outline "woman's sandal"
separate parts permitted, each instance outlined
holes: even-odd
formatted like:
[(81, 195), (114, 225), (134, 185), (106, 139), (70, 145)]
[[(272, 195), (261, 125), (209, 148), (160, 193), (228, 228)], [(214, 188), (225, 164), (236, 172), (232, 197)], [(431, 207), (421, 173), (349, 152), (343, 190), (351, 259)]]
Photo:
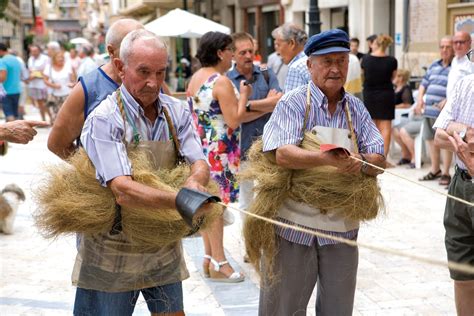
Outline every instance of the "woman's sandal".
[(215, 282), (232, 283), (236, 283), (244, 281), (245, 277), (242, 273), (238, 272), (233, 272), (230, 276), (226, 276), (224, 273), (220, 272), (220, 268), (224, 265), (229, 264), (227, 260), (219, 262), (215, 260), (215, 259), (211, 257), (210, 260), (214, 267), (209, 269), (210, 280)]
[(434, 180), (441, 177), (441, 170), (440, 170), (435, 173), (430, 172), (421, 178), (419, 178), (419, 181), (429, 181)]

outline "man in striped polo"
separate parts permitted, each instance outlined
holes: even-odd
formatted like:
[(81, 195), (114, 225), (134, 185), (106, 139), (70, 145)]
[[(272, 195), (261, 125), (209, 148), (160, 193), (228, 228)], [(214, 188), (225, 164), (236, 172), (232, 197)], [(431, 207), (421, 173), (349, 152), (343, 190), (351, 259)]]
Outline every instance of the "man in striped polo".
[(441, 170), (440, 157), (441, 153), (440, 148), (434, 144), (434, 138), (435, 132), (432, 127), (439, 113), (446, 103), (446, 94), (448, 82), (448, 77), (451, 70), (451, 63), (454, 57), (453, 40), (451, 36), (444, 36), (440, 42), (439, 47), (441, 59), (434, 62), (429, 68), (420, 85), (415, 112), (417, 115), (423, 114), (425, 127), (423, 130), (423, 139), (428, 143), (431, 161), (431, 168), (428, 174), (419, 179), (421, 181), (433, 180), (440, 178), (440, 185), (449, 185), (450, 179), (449, 170), (452, 159), (452, 153), (444, 150), (442, 151), (443, 157), (442, 169)]
[[(359, 99), (345, 92), (343, 86), (347, 77), (349, 58), (349, 36), (343, 31), (335, 29), (313, 35), (305, 46), (304, 51), (308, 57), (307, 66), (311, 79), (308, 83), (288, 92), (281, 98), (264, 130), (263, 139), (265, 152), (276, 151), (276, 163), (280, 166), (292, 169), (307, 169), (319, 166), (333, 166), (343, 173), (363, 173), (375, 177), (380, 171), (347, 156), (326, 152), (314, 152), (303, 149), (298, 146), (302, 140), (304, 130), (310, 130), (325, 137), (324, 142), (344, 147), (351, 151), (351, 155), (379, 166), (385, 166), (383, 140), (365, 107)], [(358, 262), (358, 248), (287, 228), (275, 227), (277, 247), (274, 269), (277, 279), (272, 282), (263, 276), (260, 299), (259, 315), (292, 315), (305, 310), (316, 282), (318, 286), (316, 309), (317, 315), (352, 315)], [(286, 200), (278, 211), (279, 220), (283, 222), (347, 239), (356, 240), (358, 232), (359, 223), (332, 212), (322, 212), (307, 205), (290, 200)], [(355, 136), (359, 154), (354, 143), (348, 135)], [(352, 121), (353, 131), (348, 123), (349, 115)], [(310, 101), (307, 105), (308, 94)]]

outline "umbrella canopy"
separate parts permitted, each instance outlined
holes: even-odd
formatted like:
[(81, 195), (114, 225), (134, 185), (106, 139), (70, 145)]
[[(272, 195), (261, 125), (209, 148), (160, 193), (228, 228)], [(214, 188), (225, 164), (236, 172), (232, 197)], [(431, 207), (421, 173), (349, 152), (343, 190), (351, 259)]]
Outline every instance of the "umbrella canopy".
[(78, 38), (71, 39), (69, 42), (73, 44), (90, 44), (90, 42), (86, 39), (82, 37), (76, 37)]
[(228, 34), (230, 33), (230, 28), (207, 19), (177, 8), (171, 11), (159, 18), (145, 25), (145, 29), (149, 30), (159, 36), (172, 37), (194, 38), (198, 38), (210, 31), (217, 31)]

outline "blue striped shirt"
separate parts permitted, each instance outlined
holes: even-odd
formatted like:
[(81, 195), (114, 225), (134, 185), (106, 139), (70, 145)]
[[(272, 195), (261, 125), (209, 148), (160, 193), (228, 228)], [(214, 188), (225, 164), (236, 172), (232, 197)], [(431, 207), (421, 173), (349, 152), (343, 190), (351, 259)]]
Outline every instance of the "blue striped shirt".
[[(306, 130), (310, 130), (315, 126), (321, 126), (348, 129), (343, 103), (347, 99), (352, 119), (353, 126), (357, 139), (360, 153), (375, 153), (383, 155), (384, 151), (383, 140), (364, 105), (359, 99), (350, 94), (346, 93), (338, 104), (335, 112), (331, 115), (328, 109), (328, 100), (319, 88), (311, 81), (310, 85), (311, 93), (311, 103)], [(302, 131), (306, 107), (306, 99), (307, 85), (299, 87), (284, 95), (278, 103), (269, 121), (265, 126), (263, 136), (263, 151), (271, 151), (288, 144), (299, 145), (303, 137)], [(338, 244), (335, 241), (320, 237), (315, 237), (309, 234), (295, 231), (291, 229), (277, 227), (276, 233), (288, 241), (310, 246), (317, 240), (319, 245)], [(349, 239), (357, 239), (358, 228), (347, 232), (341, 232), (321, 231), (328, 234)], [(319, 230), (308, 228), (315, 231)]]
[[(125, 141), (131, 143), (133, 139), (133, 129), (128, 122), (124, 122), (118, 106), (116, 91), (98, 105), (87, 117), (81, 135), (81, 141), (83, 146), (96, 169), (96, 176), (102, 186), (106, 186), (107, 182), (119, 176), (132, 175), (132, 166), (128, 158), (123, 138), (125, 133)], [(132, 121), (135, 125), (142, 140), (147, 141), (166, 141), (170, 139), (170, 131), (163, 112), (163, 106), (167, 109), (176, 130), (180, 145), (180, 152), (188, 164), (192, 164), (198, 160), (206, 160), (202, 150), (201, 142), (192, 124), (192, 118), (188, 108), (182, 105), (180, 101), (161, 93), (155, 105), (159, 114), (156, 120), (152, 122), (146, 117), (143, 109), (135, 100), (122, 84), (120, 88), (123, 100)]]
[(302, 85), (307, 84), (310, 79), (310, 77), (306, 62), (308, 57), (302, 51), (292, 59), (288, 65), (288, 71), (287, 76), (285, 82), (284, 93), (288, 92)]
[(428, 105), (432, 105), (440, 102), (446, 98), (446, 92), (448, 81), (448, 77), (451, 67), (451, 65), (444, 67), (441, 59), (435, 62), (428, 68), (427, 72), (422, 80), (421, 85), (426, 89), (425, 92), (426, 99), (425, 104)]

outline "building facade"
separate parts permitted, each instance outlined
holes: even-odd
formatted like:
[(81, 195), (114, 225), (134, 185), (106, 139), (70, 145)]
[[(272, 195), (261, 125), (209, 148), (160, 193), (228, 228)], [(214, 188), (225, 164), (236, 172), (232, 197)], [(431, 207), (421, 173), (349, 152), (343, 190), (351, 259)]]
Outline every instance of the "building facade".
[(20, 12), (20, 0), (13, 0), (11, 1), (7, 1), (3, 13), (2, 17), (0, 17), (0, 42), (2, 42), (18, 52), (22, 52), (23, 42), (23, 33), (21, 17)]

